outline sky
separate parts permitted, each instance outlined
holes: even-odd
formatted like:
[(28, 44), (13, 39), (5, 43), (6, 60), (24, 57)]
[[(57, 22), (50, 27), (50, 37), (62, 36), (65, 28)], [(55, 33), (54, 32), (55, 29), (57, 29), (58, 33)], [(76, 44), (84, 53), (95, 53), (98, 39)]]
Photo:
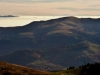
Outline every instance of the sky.
[(62, 16), (66, 15), (75, 16), (100, 16), (100, 0), (0, 0), (0, 15), (19, 15), (26, 16), (24, 15), (33, 16)]

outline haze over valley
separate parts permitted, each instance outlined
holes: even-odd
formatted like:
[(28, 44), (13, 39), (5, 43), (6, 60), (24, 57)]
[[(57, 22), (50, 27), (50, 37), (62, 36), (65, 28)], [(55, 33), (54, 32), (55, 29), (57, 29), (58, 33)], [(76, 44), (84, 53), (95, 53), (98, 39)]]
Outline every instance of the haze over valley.
[(30, 23), (34, 21), (36, 21), (45, 20), (43, 21), (57, 18), (64, 17), (62, 16), (23, 16), (13, 17), (9, 17), (5, 16), (7, 17), (0, 17), (0, 27), (10, 27), (23, 26)]
[[(34, 21), (44, 21), (48, 20), (53, 19), (64, 17), (70, 17), (68, 16), (23, 16), (9, 15), (2, 15), (0, 18), (0, 27), (10, 27), (23, 26), (30, 23)], [(76, 16), (74, 17), (83, 18), (99, 18), (99, 16)]]

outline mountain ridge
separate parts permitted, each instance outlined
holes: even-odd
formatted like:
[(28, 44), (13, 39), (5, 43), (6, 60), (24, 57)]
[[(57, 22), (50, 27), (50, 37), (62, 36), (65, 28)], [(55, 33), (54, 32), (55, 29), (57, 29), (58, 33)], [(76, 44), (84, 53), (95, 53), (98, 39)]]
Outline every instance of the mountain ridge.
[[(36, 67), (34, 68), (49, 70), (56, 70), (63, 69), (70, 66), (74, 66), (73, 65), (77, 67), (78, 66), (84, 64), (84, 60), (86, 62), (99, 62), (100, 60), (99, 55), (100, 57), (100, 50), (99, 52), (100, 44), (100, 22), (100, 18), (96, 19), (86, 18), (66, 17), (62, 18), (45, 21), (42, 21), (32, 22), (29, 24), (24, 26), (18, 27), (12, 27), (4, 28), (0, 28), (0, 56), (0, 60), (6, 61), (11, 63), (15, 63), (20, 65), (29, 66), (33, 68)], [(37, 62), (38, 64), (40, 66), (37, 66)], [(40, 65), (43, 63), (45, 65)], [(49, 69), (46, 68), (49, 67)], [(10, 59), (12, 58), (13, 60)], [(14, 56), (14, 60), (13, 58)]]

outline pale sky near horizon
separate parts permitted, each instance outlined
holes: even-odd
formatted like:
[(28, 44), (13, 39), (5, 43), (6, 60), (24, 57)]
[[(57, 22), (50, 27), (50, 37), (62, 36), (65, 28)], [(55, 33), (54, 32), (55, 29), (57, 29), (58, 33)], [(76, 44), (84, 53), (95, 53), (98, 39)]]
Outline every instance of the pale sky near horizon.
[(49, 15), (47, 16), (51, 15), (55, 16), (56, 15), (62, 16), (63, 15), (70, 15), (74, 16), (72, 15), (79, 16), (77, 15), (82, 16), (80, 15), (85, 16), (100, 16), (100, 0), (0, 0), (0, 15), (28, 15), (39, 16), (37, 15), (41, 16), (40, 15), (42, 16)]

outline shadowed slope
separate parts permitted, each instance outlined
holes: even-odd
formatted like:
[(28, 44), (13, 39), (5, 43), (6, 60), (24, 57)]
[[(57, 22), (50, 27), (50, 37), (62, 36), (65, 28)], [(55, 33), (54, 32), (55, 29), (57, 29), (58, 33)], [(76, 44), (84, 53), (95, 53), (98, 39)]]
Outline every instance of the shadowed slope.
[[(70, 65), (74, 66), (72, 65), (78, 66), (84, 64), (84, 62), (99, 62), (100, 60), (100, 50), (99, 52), (100, 46), (100, 19), (83, 18), (69, 17), (65, 17), (63, 18), (56, 19), (45, 21), (41, 21), (33, 22), (25, 26), (19, 27), (1, 28), (0, 29), (0, 59), (6, 61), (17, 64), (24, 65), (37, 68), (43, 69), (43, 68), (47, 69), (48, 67), (49, 66), (50, 70), (55, 68), (55, 66), (57, 67), (56, 69), (62, 68), (61, 69), (68, 67)], [(14, 57), (15, 59), (12, 60), (10, 59)], [(40, 67), (36, 65), (39, 63)], [(41, 63), (43, 64), (45, 65), (41, 65)], [(48, 66), (47, 63), (49, 64)], [(27, 49), (29, 50), (26, 50)]]

